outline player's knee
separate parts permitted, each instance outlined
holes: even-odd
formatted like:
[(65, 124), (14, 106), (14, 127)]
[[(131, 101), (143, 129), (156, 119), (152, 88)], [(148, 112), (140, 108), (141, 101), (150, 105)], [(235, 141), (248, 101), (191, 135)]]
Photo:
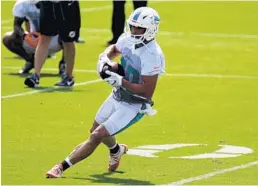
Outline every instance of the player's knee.
[(91, 133), (97, 128), (93, 126), (90, 130), (90, 134)]
[(103, 137), (99, 132), (97, 132), (93, 131), (90, 136), (90, 140), (96, 143), (100, 143), (102, 141)]
[(4, 36), (2, 40), (2, 42), (7, 49), (12, 50), (13, 47), (14, 49), (14, 45), (15, 46), (20, 42), (16, 41), (13, 37), (12, 39), (12, 36)]
[(94, 130), (91, 134), (90, 138), (94, 141), (99, 142), (101, 142), (103, 138), (107, 137), (108, 135), (109, 137), (109, 134), (105, 128), (106, 127), (100, 126), (95, 129)]
[(48, 46), (50, 44), (52, 37), (50, 36), (41, 35), (41, 37), (39, 41), (40, 45)]
[(8, 46), (8, 42), (9, 36), (4, 36), (2, 40), (2, 42), (8, 49), (9, 44)]
[(98, 121), (94, 121), (92, 126), (90, 130), (90, 134), (91, 133), (100, 125), (96, 122)]

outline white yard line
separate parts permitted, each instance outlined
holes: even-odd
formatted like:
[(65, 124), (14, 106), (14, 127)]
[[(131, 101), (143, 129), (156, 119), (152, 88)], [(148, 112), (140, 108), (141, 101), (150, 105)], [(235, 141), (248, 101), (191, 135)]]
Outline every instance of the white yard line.
[[(78, 72), (91, 73), (95, 73), (97, 74), (96, 70), (88, 70), (78, 69), (74, 69), (74, 72)], [(21, 69), (21, 67), (13, 66), (4, 66), (0, 68), (4, 69), (19, 70)], [(56, 68), (44, 68), (41, 70), (46, 71), (54, 71), (58, 72), (58, 69)]]
[[(199, 74), (181, 73), (166, 73), (165, 76), (176, 77), (185, 77), (202, 78), (220, 78), (237, 79), (258, 79), (258, 76), (252, 76), (236, 75), (232, 75), (214, 74)], [(74, 69), (74, 72), (89, 73), (95, 73), (97, 74), (96, 70), (90, 70), (78, 69)], [(21, 68), (22, 67), (7, 66), (3, 66), (2, 69), (6, 69), (17, 70)], [(52, 68), (43, 68), (43, 71), (58, 71), (58, 69)]]
[(169, 73), (164, 74), (167, 76), (176, 77), (186, 77), (203, 78), (220, 78), (237, 79), (258, 79), (258, 76), (253, 76), (237, 75), (231, 75), (215, 74), (192, 74), (176, 73), (171, 74)]
[[(81, 11), (83, 13), (92, 12), (105, 10), (110, 9), (113, 7), (110, 5), (108, 5), (106, 6), (93, 7), (89, 8), (82, 8)], [(14, 19), (10, 19), (6, 20), (2, 20), (1, 23), (2, 24), (6, 24), (14, 21), (12, 20)]]
[(243, 164), (238, 166), (230, 167), (232, 168), (223, 169), (212, 172), (198, 176), (194, 177), (192, 177), (180, 180), (166, 184), (164, 185), (181, 185), (190, 183), (196, 181), (207, 179), (212, 177), (218, 175), (226, 173), (235, 171), (241, 169), (243, 169), (258, 165), (258, 161), (254, 161), (246, 164)]
[(86, 12), (92, 12), (105, 10), (110, 9), (113, 7), (110, 5), (106, 6), (96, 7), (89, 8), (85, 8), (81, 9), (81, 12), (85, 13)]
[[(191, 77), (198, 78), (222, 78), (241, 79), (258, 79), (258, 76), (248, 76), (232, 75), (212, 74), (183, 74), (177, 73), (169, 74), (171, 73), (166, 73), (165, 76), (176, 77), (187, 77), (193, 78)], [(7, 99), (12, 98), (25, 96), (39, 93), (44, 92), (50, 92), (59, 89), (64, 89), (61, 87), (50, 87), (52, 88), (47, 88), (38, 90), (34, 90), (26, 92), (19, 93), (3, 96), (2, 95), (1, 99)], [(82, 86), (91, 84), (103, 81), (101, 79), (97, 79), (95, 80), (87, 81), (75, 84), (74, 86)], [(96, 71), (95, 70), (91, 70), (75, 69), (74, 72), (91, 73), (96, 73)], [(15, 69), (20, 69), (20, 67), (7, 66), (3, 66), (2, 69), (11, 69), (11, 70)], [(57, 71), (57, 69), (53, 68), (46, 68), (42, 70), (45, 71)]]
[[(180, 37), (190, 35), (194, 36), (207, 37), (224, 38), (228, 38), (247, 39), (258, 39), (258, 35), (252, 34), (239, 34), (221, 33), (214, 33), (196, 32), (188, 32), (190, 33), (182, 32), (177, 32), (163, 31), (159, 31), (158, 35), (165, 36)], [(81, 28), (81, 31), (91, 33), (109, 33), (112, 31), (109, 29), (104, 29), (106, 28), (101, 29), (93, 28)], [(12, 27), (8, 26), (2, 26), (1, 29), (9, 30), (13, 29)]]
[[(30, 95), (39, 93), (44, 92), (49, 92), (61, 89), (67, 89), (63, 87), (52, 87), (50, 88), (46, 88), (38, 90), (34, 90), (26, 92), (14, 94), (3, 96), (2, 95), (1, 99), (7, 99), (16, 97), (20, 97)], [(74, 87), (87, 85), (97, 83), (103, 81), (100, 79), (95, 79), (97, 80), (92, 80), (79, 83), (76, 83), (74, 86)]]

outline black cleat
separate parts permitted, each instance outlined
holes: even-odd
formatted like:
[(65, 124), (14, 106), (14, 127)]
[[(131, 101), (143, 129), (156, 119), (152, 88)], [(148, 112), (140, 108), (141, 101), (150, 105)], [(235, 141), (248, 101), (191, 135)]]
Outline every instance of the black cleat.
[(66, 87), (72, 87), (74, 84), (74, 78), (73, 77), (69, 77), (65, 75), (60, 82), (56, 83), (55, 86)]
[(39, 76), (35, 73), (25, 79), (24, 84), (31, 88), (34, 88), (39, 86)]
[(19, 69), (19, 74), (28, 74), (30, 70), (34, 68), (34, 64), (32, 62), (26, 61), (26, 62), (24, 66), (20, 71)]

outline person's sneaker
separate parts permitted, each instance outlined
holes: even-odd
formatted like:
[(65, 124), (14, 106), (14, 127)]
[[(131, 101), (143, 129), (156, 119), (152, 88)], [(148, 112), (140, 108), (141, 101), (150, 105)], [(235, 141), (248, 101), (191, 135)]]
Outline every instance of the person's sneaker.
[(62, 59), (59, 63), (58, 67), (59, 69), (59, 73), (57, 73), (61, 76), (63, 76), (66, 72), (66, 64)]
[(61, 81), (55, 84), (55, 86), (68, 87), (72, 87), (74, 84), (74, 78), (72, 77), (64, 76), (61, 80)]
[(60, 178), (62, 176), (63, 170), (63, 169), (61, 164), (57, 164), (59, 165), (56, 165), (50, 170), (46, 173), (46, 178)]
[(25, 79), (24, 84), (31, 88), (38, 87), (39, 85), (39, 76), (35, 73)]
[(79, 39), (75, 42), (78, 43), (85, 43), (85, 40), (84, 40), (80, 38), (77, 38)]
[(54, 59), (56, 59), (56, 55), (54, 54), (48, 54), (47, 58)]
[(26, 61), (24, 66), (20, 71), (19, 69), (19, 74), (28, 74), (30, 70), (34, 68), (34, 64), (32, 62)]
[(109, 161), (109, 165), (108, 170), (110, 171), (114, 171), (118, 168), (121, 158), (128, 150), (128, 146), (124, 144), (120, 144), (119, 146), (120, 146), (119, 152), (115, 154), (110, 153)]

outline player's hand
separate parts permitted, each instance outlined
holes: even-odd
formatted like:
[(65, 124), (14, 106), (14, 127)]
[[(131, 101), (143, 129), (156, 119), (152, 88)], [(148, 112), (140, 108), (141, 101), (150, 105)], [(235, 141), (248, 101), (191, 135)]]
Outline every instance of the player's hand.
[(108, 58), (106, 53), (103, 53), (99, 55), (99, 58), (97, 64), (97, 71), (100, 77), (100, 72), (102, 72), (104, 65), (107, 64), (111, 63), (110, 59)]
[(116, 73), (112, 72), (108, 70), (105, 71), (106, 74), (110, 75), (110, 77), (104, 79), (104, 81), (105, 81), (110, 84), (110, 85), (114, 87), (118, 87), (122, 86), (122, 81), (123, 77)]

